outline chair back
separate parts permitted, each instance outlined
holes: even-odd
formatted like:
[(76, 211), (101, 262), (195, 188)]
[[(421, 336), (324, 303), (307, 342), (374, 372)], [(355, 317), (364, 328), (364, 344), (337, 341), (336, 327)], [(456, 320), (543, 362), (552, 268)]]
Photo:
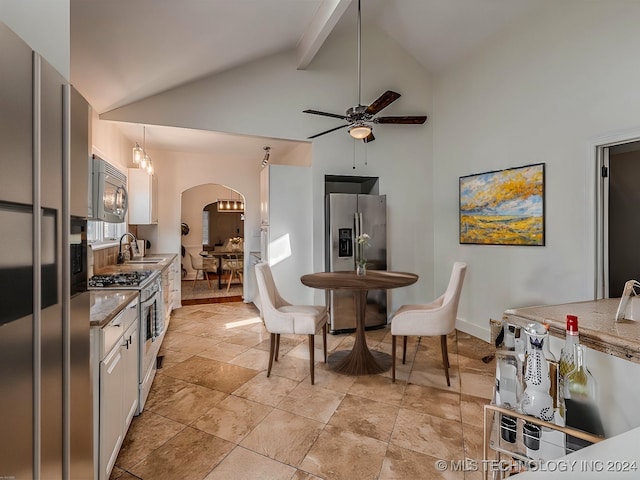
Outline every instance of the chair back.
[(194, 255), (193, 253), (189, 252), (190, 257), (192, 265), (193, 270), (202, 270), (203, 268), (203, 260), (201, 256), (199, 255)]
[(274, 310), (288, 303), (283, 301), (279, 294), (273, 278), (272, 272), (268, 263), (264, 262), (255, 265), (256, 278), (261, 302), (263, 309), (267, 307)]
[(460, 296), (467, 266), (466, 263), (460, 262), (455, 262), (453, 266), (448, 286), (443, 296), (443, 301), (442, 306), (444, 311), (446, 311), (446, 315), (450, 324), (450, 330), (454, 328)]
[[(255, 265), (256, 278), (260, 299), (260, 311), (266, 327), (270, 331), (276, 328), (283, 329), (282, 320), (282, 315), (277, 309), (283, 306), (290, 305), (279, 294), (275, 284), (269, 264), (265, 262)], [(291, 323), (290, 329), (293, 333), (293, 325), (291, 320), (285, 323)]]

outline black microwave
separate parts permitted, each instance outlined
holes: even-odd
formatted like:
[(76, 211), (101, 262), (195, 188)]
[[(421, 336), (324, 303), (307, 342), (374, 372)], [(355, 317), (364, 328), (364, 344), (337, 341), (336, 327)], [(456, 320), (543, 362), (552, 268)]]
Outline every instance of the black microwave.
[(121, 223), (125, 221), (128, 204), (128, 199), (126, 187), (127, 181), (126, 175), (98, 156), (93, 155), (92, 170), (92, 175), (93, 179), (92, 186), (92, 218), (111, 223)]

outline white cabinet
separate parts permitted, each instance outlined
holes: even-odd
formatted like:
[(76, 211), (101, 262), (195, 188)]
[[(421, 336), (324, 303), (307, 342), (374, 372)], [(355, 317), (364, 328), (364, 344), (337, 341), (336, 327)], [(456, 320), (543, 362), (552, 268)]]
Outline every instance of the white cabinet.
[(148, 174), (145, 169), (135, 168), (128, 169), (129, 192), (129, 224), (137, 225), (154, 224), (158, 223), (157, 205), (158, 199), (157, 176)]
[(100, 362), (100, 405), (99, 422), (100, 434), (99, 457), (99, 479), (108, 478), (115, 462), (124, 437), (122, 425), (124, 415), (123, 408), (124, 366), (121, 348), (117, 345), (104, 360)]
[(138, 353), (139, 349), (138, 328), (137, 322), (134, 322), (124, 334), (121, 347), (121, 351), (123, 359), (123, 368), (124, 372), (123, 385), (123, 413), (125, 420), (124, 436), (137, 410), (139, 396), (138, 363)]
[(137, 409), (139, 396), (138, 361), (139, 346), (138, 333), (138, 301), (137, 296), (112, 320), (102, 328), (94, 328), (99, 332), (91, 332), (97, 354), (94, 381), (94, 392), (98, 392), (97, 402), (94, 399), (94, 440), (96, 444), (97, 458), (95, 462), (97, 470), (96, 479), (105, 480), (109, 478), (128, 428)]
[(162, 270), (162, 287), (163, 305), (165, 317), (165, 332), (168, 327), (172, 310), (178, 307), (180, 302), (180, 292), (178, 287), (180, 280), (180, 266), (177, 254), (170, 263)]
[(261, 225), (269, 225), (269, 180), (270, 166), (266, 166), (268, 167), (263, 168), (260, 175), (260, 215)]
[(303, 166), (279, 165), (269, 165), (261, 171), (261, 229), (260, 233), (261, 245), (261, 260), (271, 264), (275, 281), (284, 298), (295, 304), (313, 304), (313, 291), (299, 282), (300, 275), (313, 271), (313, 228), (312, 217), (313, 205), (311, 168)]

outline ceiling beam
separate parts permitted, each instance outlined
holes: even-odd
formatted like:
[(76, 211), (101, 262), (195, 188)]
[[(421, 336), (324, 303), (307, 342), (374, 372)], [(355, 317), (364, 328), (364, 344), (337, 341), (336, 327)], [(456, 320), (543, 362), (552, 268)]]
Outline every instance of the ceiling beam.
[(352, 1), (353, 0), (324, 0), (320, 6), (314, 18), (297, 46), (297, 70), (304, 70), (311, 62), (333, 29)]

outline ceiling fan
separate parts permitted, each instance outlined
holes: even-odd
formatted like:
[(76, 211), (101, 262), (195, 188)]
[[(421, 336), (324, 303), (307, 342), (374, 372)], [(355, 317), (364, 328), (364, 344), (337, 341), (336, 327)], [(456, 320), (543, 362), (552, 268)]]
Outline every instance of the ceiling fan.
[(342, 115), (307, 109), (302, 112), (345, 120), (347, 123), (308, 137), (309, 140), (343, 128), (348, 128), (349, 135), (356, 139), (362, 139), (365, 144), (375, 140), (373, 133), (373, 124), (422, 124), (426, 122), (427, 116), (386, 116), (376, 117), (375, 115), (399, 98), (401, 94), (388, 90), (381, 95), (370, 105), (361, 105), (361, 2), (358, 0), (357, 24), (358, 76), (358, 105), (348, 108), (344, 116)]

